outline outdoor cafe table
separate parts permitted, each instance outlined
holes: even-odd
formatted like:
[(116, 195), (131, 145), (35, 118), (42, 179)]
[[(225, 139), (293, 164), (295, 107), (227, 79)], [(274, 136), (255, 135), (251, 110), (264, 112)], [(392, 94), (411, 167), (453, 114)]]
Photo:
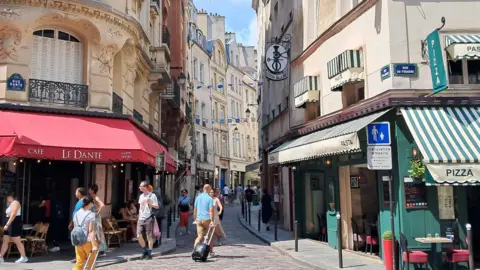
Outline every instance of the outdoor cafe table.
[(432, 268), (435, 269), (441, 269), (437, 267), (437, 262), (436, 253), (437, 255), (436, 249), (436, 245), (439, 244), (451, 243), (454, 242), (450, 239), (445, 237), (418, 237), (420, 238), (415, 238), (416, 241), (422, 243), (427, 244), (431, 244), (432, 248), (433, 261)]

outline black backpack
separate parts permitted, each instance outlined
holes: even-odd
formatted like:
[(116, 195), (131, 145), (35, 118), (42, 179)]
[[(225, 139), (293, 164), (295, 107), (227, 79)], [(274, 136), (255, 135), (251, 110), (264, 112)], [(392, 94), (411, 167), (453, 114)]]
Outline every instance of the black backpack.
[(153, 208), (151, 210), (152, 216), (159, 218), (163, 218), (165, 215), (165, 210), (162, 195), (156, 192), (152, 192), (157, 198), (158, 203), (158, 207), (157, 209)]

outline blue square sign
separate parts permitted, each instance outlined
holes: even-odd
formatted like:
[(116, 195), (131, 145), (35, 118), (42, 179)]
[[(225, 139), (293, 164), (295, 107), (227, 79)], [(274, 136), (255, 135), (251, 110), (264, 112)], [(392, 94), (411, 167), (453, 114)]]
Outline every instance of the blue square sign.
[(390, 123), (388, 122), (375, 122), (367, 125), (367, 144), (370, 145), (391, 145)]

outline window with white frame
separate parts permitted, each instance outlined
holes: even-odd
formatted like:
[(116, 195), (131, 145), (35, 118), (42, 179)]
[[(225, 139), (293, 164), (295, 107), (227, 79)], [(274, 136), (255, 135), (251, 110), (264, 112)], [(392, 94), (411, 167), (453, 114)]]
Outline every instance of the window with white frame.
[(476, 85), (480, 84), (480, 60), (476, 59), (463, 59), (455, 61), (451, 60), (448, 61), (449, 83), (455, 85)]
[(200, 78), (199, 78), (201, 83), (203, 84), (204, 82), (204, 64), (202, 63), (200, 63)]
[(234, 90), (234, 77), (232, 74), (230, 77), (230, 83), (231, 85), (230, 86), (231, 90)]
[(199, 101), (197, 100), (195, 100), (195, 107), (196, 117), (197, 119), (201, 119), (202, 117), (202, 115), (200, 110)]
[(220, 120), (224, 119), (225, 121), (225, 106), (221, 105), (220, 108)]
[(241, 134), (240, 149), (239, 154), (240, 152), (240, 157), (244, 157), (244, 136), (245, 135)]
[(64, 31), (56, 29), (44, 29), (33, 32), (33, 39), (31, 65), (31, 78), (35, 79), (68, 83), (75, 84), (82, 84), (83, 80), (83, 49), (81, 41), (73, 35)]
[(196, 134), (196, 140), (197, 148), (196, 146), (197, 150), (197, 153), (200, 153), (201, 147), (200, 136), (200, 132), (197, 131)]
[(222, 135), (222, 156), (227, 156), (227, 152), (228, 148), (227, 148), (228, 146), (227, 135)]
[(235, 92), (238, 92), (237, 78), (235, 76), (234, 81), (234, 88)]
[(202, 102), (201, 107), (201, 111), (200, 111), (202, 119), (201, 121), (204, 122), (202, 121), (206, 121), (207, 118), (209, 118), (206, 114), (206, 104)]
[(234, 109), (235, 111), (235, 103), (232, 99), (230, 109), (230, 116), (231, 118), (235, 118), (236, 117), (235, 113)]
[(236, 142), (237, 138), (236, 136), (237, 136), (235, 132), (234, 131), (232, 138), (233, 155), (235, 157), (239, 156), (238, 155), (237, 150), (237, 146)]
[(197, 64), (198, 64), (197, 58), (193, 58), (193, 67), (194, 79), (198, 80), (198, 68)]

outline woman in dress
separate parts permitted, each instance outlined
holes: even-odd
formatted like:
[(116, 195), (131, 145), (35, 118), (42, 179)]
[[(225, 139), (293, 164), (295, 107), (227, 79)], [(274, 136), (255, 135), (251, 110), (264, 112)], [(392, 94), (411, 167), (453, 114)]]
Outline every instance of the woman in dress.
[(21, 241), (22, 229), (21, 210), (21, 206), (19, 201), (15, 199), (15, 194), (12, 192), (7, 195), (7, 201), (9, 205), (6, 211), (7, 222), (3, 228), (4, 232), (3, 241), (0, 253), (0, 263), (3, 263), (4, 261), (3, 257), (7, 250), (10, 242), (10, 240), (15, 244), (21, 256), (15, 263), (25, 263), (29, 260), (26, 256), (24, 245)]
[(93, 212), (94, 212), (96, 217), (95, 230), (96, 237), (99, 244), (99, 254), (101, 255), (105, 255), (106, 253), (107, 248), (104, 234), (102, 226), (102, 218), (101, 214), (104, 207), (105, 206), (101, 199), (97, 196), (98, 188), (99, 187), (95, 184), (90, 186), (89, 191), (90, 196), (94, 199), (93, 200), (94, 204), (91, 210)]
[(226, 236), (223, 229), (220, 218), (219, 217), (223, 212), (224, 207), (223, 206), (219, 199), (215, 196), (215, 192), (212, 188), (212, 190), (210, 190), (209, 194), (212, 198), (214, 203), (214, 216), (215, 214), (214, 220), (215, 230), (215, 234), (217, 237), (218, 241), (218, 245), (221, 247), (222, 243), (221, 239)]
[(178, 206), (180, 213), (180, 220), (179, 224), (180, 230), (179, 236), (183, 235), (182, 228), (184, 228), (186, 233), (188, 234), (188, 222), (190, 207), (190, 202), (191, 198), (188, 195), (188, 191), (185, 189), (183, 189), (180, 196), (178, 200)]
[(262, 221), (265, 225), (267, 231), (271, 230), (270, 229), (269, 225), (269, 221), (272, 215), (274, 209), (272, 205), (273, 203), (271, 196), (269, 195), (267, 190), (265, 188), (263, 191), (263, 195), (261, 198), (262, 219)]

